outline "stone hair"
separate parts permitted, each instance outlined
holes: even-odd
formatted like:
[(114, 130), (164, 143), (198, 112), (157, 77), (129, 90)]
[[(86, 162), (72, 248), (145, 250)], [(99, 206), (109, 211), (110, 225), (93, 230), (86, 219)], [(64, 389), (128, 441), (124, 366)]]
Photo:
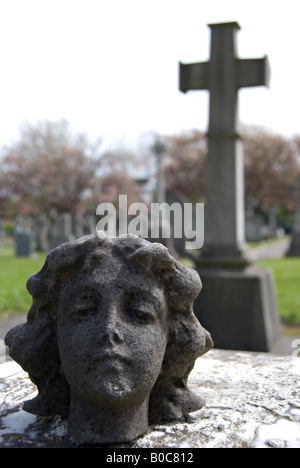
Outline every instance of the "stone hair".
[(193, 312), (193, 303), (202, 288), (199, 276), (194, 270), (186, 268), (173, 258), (162, 244), (148, 242), (141, 238), (131, 235), (112, 238), (99, 231), (97, 234), (82, 237), (74, 241), (61, 245), (49, 253), (42, 269), (36, 274), (30, 277), (27, 283), (27, 288), (33, 299), (32, 305), (27, 316), (27, 322), (12, 329), (6, 336), (6, 343), (9, 347), (10, 355), (22, 366), (38, 389), (38, 394), (35, 398), (24, 403), (24, 410), (43, 416), (58, 414), (66, 417), (69, 411), (70, 397), (70, 388), (62, 372), (57, 341), (56, 322), (60, 291), (66, 279), (76, 272), (83, 274), (98, 263), (100, 257), (105, 253), (113, 253), (129, 263), (134, 269), (143, 271), (155, 278), (158, 285), (162, 285), (167, 306), (168, 337), (166, 350), (160, 374), (150, 394), (149, 421), (184, 419), (189, 412), (200, 408), (204, 403), (200, 397), (192, 393), (187, 387), (187, 380), (197, 358), (211, 348), (212, 342), (209, 333), (203, 329)]

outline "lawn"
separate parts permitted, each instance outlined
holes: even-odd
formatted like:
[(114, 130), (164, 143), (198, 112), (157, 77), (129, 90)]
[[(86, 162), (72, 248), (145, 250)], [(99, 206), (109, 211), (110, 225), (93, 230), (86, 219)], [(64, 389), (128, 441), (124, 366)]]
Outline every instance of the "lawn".
[(275, 282), (278, 305), (281, 318), (284, 323), (291, 326), (300, 326), (300, 258), (283, 258), (264, 261), (257, 264), (258, 266), (271, 269), (272, 270)]
[(31, 297), (26, 288), (26, 283), (28, 278), (39, 271), (43, 265), (45, 260), (45, 254), (37, 253), (33, 258), (25, 257), (16, 257), (12, 246), (0, 247), (0, 320), (14, 315), (27, 313), (32, 301)]

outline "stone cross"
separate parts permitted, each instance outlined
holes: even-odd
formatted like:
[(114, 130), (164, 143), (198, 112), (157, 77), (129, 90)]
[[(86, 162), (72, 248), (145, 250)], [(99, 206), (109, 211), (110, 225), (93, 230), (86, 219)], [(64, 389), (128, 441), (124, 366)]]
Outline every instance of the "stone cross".
[(209, 147), (206, 174), (205, 238), (204, 246), (200, 256), (208, 262), (219, 263), (246, 264), (244, 252), (246, 248), (245, 239), (244, 183), (242, 144), (238, 129), (238, 89), (245, 87), (268, 85), (269, 70), (267, 57), (256, 59), (238, 59), (236, 51), (236, 33), (240, 28), (237, 22), (210, 24), (211, 32), (211, 57), (208, 62), (185, 64), (180, 63), (180, 90), (184, 92), (191, 90), (210, 90), (210, 105), (208, 139)]

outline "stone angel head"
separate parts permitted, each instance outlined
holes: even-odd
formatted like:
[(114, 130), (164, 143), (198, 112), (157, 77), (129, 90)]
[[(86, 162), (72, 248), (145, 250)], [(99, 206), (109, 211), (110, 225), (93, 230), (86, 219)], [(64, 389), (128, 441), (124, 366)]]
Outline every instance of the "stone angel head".
[(96, 235), (89, 235), (61, 245), (49, 253), (42, 270), (28, 279), (27, 287), (34, 300), (27, 316), (27, 322), (10, 330), (5, 338), (11, 357), (22, 366), (39, 391), (35, 398), (24, 403), (24, 410), (39, 415), (61, 415), (68, 418), (68, 438), (79, 444), (100, 444), (132, 441), (146, 432), (151, 422), (178, 420), (185, 419), (188, 413), (200, 409), (205, 403), (203, 399), (188, 388), (187, 381), (196, 359), (212, 347), (211, 335), (203, 328), (193, 313), (193, 303), (201, 289), (201, 281), (196, 271), (185, 267), (172, 257), (162, 244), (152, 243), (136, 236), (109, 237), (99, 230)]

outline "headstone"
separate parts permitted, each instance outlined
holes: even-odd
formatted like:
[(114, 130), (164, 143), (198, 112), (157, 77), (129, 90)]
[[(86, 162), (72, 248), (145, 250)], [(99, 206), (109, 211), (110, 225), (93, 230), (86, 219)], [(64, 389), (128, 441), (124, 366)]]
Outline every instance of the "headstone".
[(264, 238), (264, 222), (263, 217), (255, 213), (255, 209), (249, 202), (246, 209), (246, 241), (249, 242), (259, 242), (263, 240)]
[(34, 233), (32, 229), (32, 220), (29, 218), (17, 217), (15, 221), (15, 233), (14, 231), (16, 250), (16, 257), (25, 257), (33, 255), (35, 250), (35, 237)]
[(75, 237), (75, 239), (83, 236), (84, 234), (83, 217), (79, 214), (77, 214), (73, 217), (72, 222), (72, 231)]
[(50, 225), (50, 222), (46, 214), (42, 213), (35, 217), (35, 234), (36, 238), (37, 248), (38, 251), (47, 252), (49, 251)]
[(211, 57), (208, 62), (180, 65), (180, 91), (207, 89), (210, 93), (210, 108), (208, 136), (208, 155), (206, 172), (205, 238), (197, 268), (204, 284), (203, 293), (199, 299), (195, 310), (198, 317), (212, 333), (216, 347), (262, 351), (271, 350), (274, 343), (280, 337), (280, 324), (272, 281), (269, 272), (250, 268), (245, 237), (244, 183), (242, 142), (239, 133), (237, 114), (238, 104), (238, 89), (245, 87), (266, 85), (268, 81), (268, 63), (266, 57), (258, 59), (238, 59), (236, 49), (236, 36), (239, 26), (235, 21), (230, 23), (210, 24), (211, 34)]
[(48, 218), (49, 216), (49, 239), (50, 243), (52, 238), (53, 239), (55, 235), (56, 229), (56, 224), (58, 217), (58, 213), (56, 208), (55, 207), (51, 207), (53, 208), (50, 208)]
[(83, 217), (82, 228), (83, 232), (83, 236), (84, 235), (94, 234), (96, 231), (96, 223), (95, 218), (92, 214), (88, 214)]
[(11, 356), (28, 372), (29, 376), (38, 387), (38, 395), (24, 404), (24, 410), (40, 416), (60, 415), (68, 418), (68, 438), (79, 445), (131, 442), (148, 431), (149, 421), (185, 420), (190, 412), (201, 409), (205, 404), (201, 396), (188, 388), (187, 381), (196, 359), (208, 351), (212, 346), (210, 335), (200, 324), (193, 312), (193, 303), (201, 288), (201, 281), (196, 271), (186, 268), (174, 259), (163, 245), (149, 242), (137, 236), (108, 237), (102, 230), (60, 246), (50, 252), (42, 270), (27, 281), (27, 288), (33, 299), (33, 304), (28, 313), (27, 322), (11, 329), (4, 339)]
[(74, 237), (72, 233), (71, 217), (68, 213), (58, 214), (56, 221), (54, 232), (53, 236), (50, 241), (50, 248), (51, 250), (64, 243), (71, 241)]
[(271, 205), (268, 210), (268, 229), (269, 233), (268, 234), (268, 238), (272, 239), (277, 237), (278, 224), (277, 221), (277, 207), (273, 205)]
[(300, 257), (300, 194), (299, 192), (297, 199), (295, 215), (295, 218), (293, 228), (291, 243), (287, 252), (287, 256), (292, 257)]

